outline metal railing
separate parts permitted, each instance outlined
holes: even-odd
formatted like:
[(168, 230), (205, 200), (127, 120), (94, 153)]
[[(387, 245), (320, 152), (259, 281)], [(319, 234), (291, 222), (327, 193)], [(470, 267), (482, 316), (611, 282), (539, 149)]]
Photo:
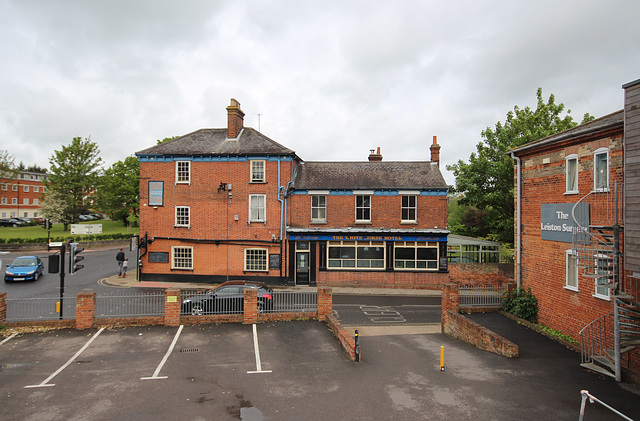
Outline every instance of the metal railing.
[[(60, 316), (58, 303), (60, 302), (60, 296), (54, 297), (37, 297), (23, 298), (7, 299), (6, 302), (7, 307), (6, 312), (6, 321), (27, 321), (50, 320), (59, 320)], [(64, 297), (61, 308), (62, 309), (63, 319), (75, 319), (76, 315), (76, 296), (70, 296)]]
[(458, 289), (458, 301), (460, 307), (502, 307), (503, 303), (503, 295), (507, 290), (507, 286), (460, 286)]
[(104, 294), (96, 296), (96, 318), (127, 317), (160, 316), (164, 316), (164, 309), (165, 291), (156, 291), (154, 292), (147, 292), (123, 295), (124, 294), (116, 294), (108, 295)]
[(223, 296), (215, 297), (206, 293), (206, 290), (183, 290), (181, 293), (181, 315), (206, 315), (229, 314), (238, 314), (243, 312), (244, 302), (244, 297), (240, 294), (231, 294), (228, 296)]
[(601, 405), (613, 413), (617, 415), (621, 418), (630, 421), (634, 421), (624, 414), (592, 395), (586, 390), (581, 390), (581, 405), (580, 412), (579, 421), (583, 421), (586, 405), (587, 398), (591, 404), (596, 403)]
[(606, 355), (605, 351), (614, 347), (614, 313), (612, 312), (596, 319), (582, 329), (579, 334), (580, 338), (581, 348), (582, 363), (590, 363), (594, 362), (593, 357)]
[(317, 293), (311, 291), (307, 292), (282, 290), (284, 291), (274, 291), (272, 295), (272, 308), (268, 308), (262, 309), (266, 313), (276, 313), (299, 312), (313, 312), (317, 311)]

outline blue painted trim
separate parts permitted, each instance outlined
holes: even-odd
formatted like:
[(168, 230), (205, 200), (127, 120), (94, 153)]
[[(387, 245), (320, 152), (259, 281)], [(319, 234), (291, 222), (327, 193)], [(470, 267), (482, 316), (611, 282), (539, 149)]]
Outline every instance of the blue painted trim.
[(447, 242), (447, 236), (435, 235), (425, 235), (421, 236), (417, 235), (395, 235), (391, 234), (385, 235), (384, 234), (380, 235), (373, 234), (369, 235), (355, 235), (351, 234), (347, 235), (329, 235), (291, 234), (288, 235), (289, 240), (328, 241), (379, 241), (418, 241), (423, 242), (427, 241), (436, 242)]
[(162, 162), (185, 161), (208, 162), (247, 162), (251, 160), (265, 160), (271, 162), (290, 162), (294, 159), (289, 156), (199, 156), (201, 155), (193, 156), (180, 156), (158, 155), (138, 155), (139, 162)]
[[(403, 191), (397, 190), (374, 190), (374, 196), (395, 196), (404, 195)], [(447, 196), (447, 190), (420, 190), (419, 195), (422, 196)], [(334, 196), (347, 196), (354, 195), (354, 190), (329, 190), (329, 195)], [(310, 195), (309, 190), (299, 189), (293, 191), (289, 194), (293, 195), (297, 194), (302, 195)], [(324, 190), (322, 189), (313, 189), (316, 190)]]

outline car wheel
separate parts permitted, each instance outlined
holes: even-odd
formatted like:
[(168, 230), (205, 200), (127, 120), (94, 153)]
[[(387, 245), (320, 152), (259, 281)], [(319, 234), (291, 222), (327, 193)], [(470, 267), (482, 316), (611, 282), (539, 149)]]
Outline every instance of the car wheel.
[(191, 315), (198, 315), (196, 316), (203, 315), (204, 313), (204, 309), (202, 305), (203, 304), (193, 304), (191, 307)]
[(39, 277), (40, 273), (39, 275), (39, 272), (36, 271), (34, 275), (34, 281), (37, 281)]

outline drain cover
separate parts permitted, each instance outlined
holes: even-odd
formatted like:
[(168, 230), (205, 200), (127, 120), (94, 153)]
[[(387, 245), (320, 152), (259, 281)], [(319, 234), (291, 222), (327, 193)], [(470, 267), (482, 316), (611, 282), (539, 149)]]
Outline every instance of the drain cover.
[(197, 352), (200, 350), (197, 348), (185, 348), (180, 350), (180, 353), (190, 353)]

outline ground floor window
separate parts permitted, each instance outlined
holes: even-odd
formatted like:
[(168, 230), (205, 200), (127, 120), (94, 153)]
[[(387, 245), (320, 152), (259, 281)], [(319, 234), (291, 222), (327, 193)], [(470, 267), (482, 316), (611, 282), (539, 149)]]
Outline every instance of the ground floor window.
[(613, 260), (610, 256), (602, 255), (598, 255), (595, 260), (596, 265), (597, 275), (602, 275), (595, 279), (595, 292), (594, 296), (599, 298), (610, 299), (611, 288), (609, 288), (609, 284), (613, 282), (612, 276), (613, 272)]
[(396, 242), (394, 245), (394, 269), (421, 269), (425, 270), (438, 268), (438, 242), (420, 242), (406, 241), (404, 242)]
[(172, 256), (171, 269), (186, 269), (193, 270), (193, 247), (176, 247), (172, 247)]
[(245, 271), (267, 271), (268, 253), (267, 249), (245, 249)]
[(341, 268), (382, 269), (385, 267), (385, 251), (384, 242), (364, 241), (330, 241), (327, 243), (328, 265), (329, 268), (337, 269)]
[(577, 291), (578, 289), (578, 272), (577, 257), (572, 250), (566, 250), (566, 283), (565, 288)]

